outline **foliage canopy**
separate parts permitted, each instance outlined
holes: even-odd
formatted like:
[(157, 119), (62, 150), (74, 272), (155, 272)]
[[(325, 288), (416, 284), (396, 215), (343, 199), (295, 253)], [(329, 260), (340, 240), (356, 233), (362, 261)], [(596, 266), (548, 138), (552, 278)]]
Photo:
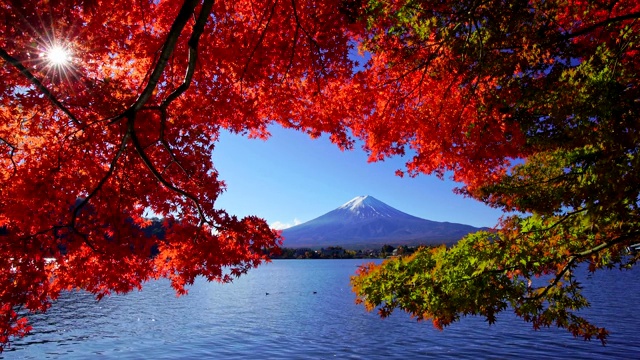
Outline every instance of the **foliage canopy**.
[[(607, 331), (576, 315), (575, 311), (588, 305), (573, 272), (582, 262), (592, 271), (617, 266), (625, 269), (636, 263), (637, 256), (627, 256), (626, 247), (640, 242), (639, 193), (640, 96), (637, 78), (639, 61), (640, 3), (633, 1), (415, 1), (368, 1), (364, 46), (375, 54), (371, 71), (392, 75), (399, 90), (392, 99), (401, 118), (408, 119), (406, 131), (398, 136), (417, 150), (417, 161), (408, 165), (412, 172), (453, 171), (456, 179), (465, 183), (460, 192), (508, 212), (495, 232), (472, 234), (450, 249), (424, 250), (408, 258), (392, 260), (380, 266), (365, 268), (351, 281), (359, 298), (369, 309), (379, 306), (383, 317), (398, 307), (420, 318), (430, 318), (439, 329), (467, 314), (481, 315), (494, 323), (496, 313), (509, 308), (536, 328), (555, 325), (587, 339), (595, 337), (605, 342)], [(504, 166), (507, 159), (518, 159), (513, 167)], [(542, 285), (536, 278), (541, 276), (549, 281)]]
[[(607, 333), (571, 313), (587, 304), (571, 272), (581, 261), (594, 270), (611, 265), (630, 266), (637, 259), (622, 256), (624, 247), (638, 241), (638, 130), (638, 48), (640, 5), (635, 1), (417, 1), (291, 0), (216, 2), (212, 0), (155, 1), (47, 0), (8, 0), (0, 3), (0, 208), (0, 346), (30, 330), (24, 312), (45, 311), (63, 290), (84, 289), (100, 297), (139, 288), (150, 278), (168, 277), (179, 294), (198, 276), (225, 283), (267, 260), (266, 253), (280, 244), (279, 235), (258, 217), (237, 218), (214, 205), (225, 186), (210, 159), (221, 129), (265, 139), (272, 123), (306, 132), (314, 138), (326, 133), (341, 148), (350, 149), (359, 138), (373, 161), (405, 153), (412, 157), (405, 172), (447, 174), (463, 184), (459, 192), (521, 216), (506, 217), (497, 232), (473, 234), (451, 249), (427, 250), (365, 270), (351, 281), (360, 300), (370, 309), (380, 305), (383, 316), (399, 307), (442, 327), (468, 313), (485, 315), (490, 320), (508, 306), (536, 327), (556, 323), (579, 336), (605, 338)], [(143, 215), (150, 210), (164, 218), (163, 229), (149, 236), (152, 222)], [(550, 273), (549, 286), (529, 287), (529, 278)]]

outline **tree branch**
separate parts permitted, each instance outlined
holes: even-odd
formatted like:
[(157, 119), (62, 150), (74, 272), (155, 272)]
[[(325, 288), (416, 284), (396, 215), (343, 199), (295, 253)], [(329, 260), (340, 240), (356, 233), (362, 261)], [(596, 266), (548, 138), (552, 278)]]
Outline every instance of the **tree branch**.
[(542, 233), (547, 232), (564, 222), (571, 217), (577, 214), (584, 212), (588, 210), (588, 208), (582, 208), (565, 214), (557, 221), (552, 224), (548, 227), (536, 230), (527, 231), (523, 231), (519, 233), (522, 235), (536, 233)]
[(583, 35), (593, 31), (598, 28), (603, 27), (616, 22), (633, 19), (640, 19), (640, 12), (635, 12), (611, 18), (610, 18), (582, 29), (580, 29), (572, 33), (564, 34), (563, 38), (569, 39)]
[[(320, 59), (320, 66), (323, 73), (326, 70), (321, 56), (321, 47), (312, 35), (302, 26), (295, 2), (295, 0), (292, 0), (293, 14), (297, 25), (303, 32), (316, 49)], [(320, 93), (321, 89), (320, 86), (320, 82), (318, 78), (318, 92)], [(317, 79), (317, 74), (316, 77)]]
[[(197, 0), (186, 0), (180, 10), (180, 11), (171, 27), (166, 39), (157, 63), (152, 73), (149, 78), (147, 85), (136, 101), (125, 113), (134, 113), (141, 109), (144, 105), (151, 97), (175, 48), (178, 39), (182, 31), (191, 17), (199, 1)], [(125, 115), (117, 117), (118, 120)]]
[(76, 220), (82, 208), (84, 208), (89, 202), (100, 190), (106, 182), (112, 175), (115, 170), (118, 160), (126, 148), (129, 133), (128, 132), (124, 134), (118, 151), (112, 160), (109, 169), (105, 175), (87, 197), (84, 198), (74, 209), (71, 220), (68, 225), (55, 225), (51, 228), (34, 233), (23, 238), (24, 239), (30, 239), (35, 237), (35, 236), (44, 234), (50, 231), (53, 231), (55, 237), (59, 229), (68, 228), (74, 233), (82, 237), (85, 244), (95, 252), (99, 252), (89, 240), (87, 234), (80, 232), (76, 227)]
[(11, 149), (9, 155), (11, 162), (13, 166), (13, 174), (14, 176), (17, 172), (17, 165), (13, 157), (17, 147), (12, 144), (8, 141), (1, 137), (0, 136), (0, 141), (2, 141), (4, 143)]
[(263, 41), (267, 31), (270, 23), (273, 17), (278, 0), (276, 0), (271, 8), (271, 10), (268, 17), (267, 22), (264, 28), (259, 37), (258, 41), (252, 50), (243, 69), (240, 79), (241, 85), (248, 69), (250, 63), (258, 48)]
[[(169, 154), (173, 162), (175, 162), (190, 179), (190, 173), (182, 166), (181, 162), (177, 159), (165, 137), (166, 122), (167, 118), (167, 113), (165, 108), (159, 108), (161, 118), (160, 121), (160, 129), (159, 140), (165, 149)], [(165, 168), (170, 165), (170, 162)]]
[[(294, 32), (292, 48), (291, 54), (289, 59), (289, 63), (282, 78), (281, 83), (282, 85), (286, 79), (291, 68), (292, 68), (295, 56), (295, 51), (297, 44), (299, 35), (300, 25), (296, 23), (296, 27)], [(292, 5), (295, 10), (295, 2), (292, 0)]]
[(591, 249), (581, 252), (573, 254), (572, 256), (577, 258), (581, 258), (586, 257), (603, 250), (612, 246), (623, 242), (631, 239), (639, 235), (640, 235), (640, 231), (635, 231), (637, 232), (632, 232), (621, 236), (616, 239), (601, 244)]
[(470, 281), (475, 280), (475, 279), (484, 277), (486, 275), (502, 275), (509, 271), (515, 270), (519, 267), (517, 266), (512, 266), (503, 268), (495, 269), (489, 269), (485, 270), (480, 273), (456, 280), (451, 283), (455, 283), (466, 282)]
[(185, 76), (183, 83), (168, 96), (162, 103), (160, 107), (164, 110), (176, 99), (189, 88), (194, 74), (198, 55), (198, 48), (199, 40), (204, 30), (204, 28), (211, 13), (214, 2), (214, 0), (205, 0), (197, 20), (193, 27), (193, 31), (188, 42), (189, 47), (188, 64)]
[(115, 170), (115, 168), (120, 157), (126, 148), (128, 137), (129, 139), (130, 133), (128, 132), (123, 135), (121, 143), (118, 151), (114, 157), (111, 162), (108, 170), (106, 174), (102, 178), (98, 184), (91, 192), (88, 196), (84, 198), (82, 202), (75, 208), (70, 224), (71, 228), (75, 228), (75, 222), (78, 215), (80, 211), (83, 207), (87, 205), (91, 198), (94, 197), (106, 182), (112, 175)]
[(570, 255), (568, 261), (561, 271), (559, 271), (553, 281), (548, 284), (540, 293), (533, 297), (525, 297), (524, 300), (538, 300), (545, 296), (551, 288), (557, 285), (557, 284), (577, 260), (599, 252), (610, 247), (628, 240), (640, 235), (640, 232), (631, 232), (633, 233), (626, 234), (608, 242), (605, 242), (595, 247), (588, 250)]
[(132, 142), (136, 151), (147, 168), (161, 184), (170, 190), (184, 196), (192, 201), (195, 205), (200, 218), (200, 224), (207, 223), (215, 227), (213, 223), (205, 217), (203, 210), (197, 198), (193, 195), (175, 186), (166, 180), (162, 175), (155, 167), (144, 151), (135, 132), (134, 123), (134, 118), (129, 116), (128, 123), (128, 133), (130, 134)]
[(16, 68), (39, 90), (57, 107), (73, 121), (77, 126), (81, 125), (81, 122), (51, 93), (48, 88), (44, 86), (40, 80), (38, 79), (17, 59), (8, 54), (3, 48), (0, 48), (0, 57), (12, 65)]

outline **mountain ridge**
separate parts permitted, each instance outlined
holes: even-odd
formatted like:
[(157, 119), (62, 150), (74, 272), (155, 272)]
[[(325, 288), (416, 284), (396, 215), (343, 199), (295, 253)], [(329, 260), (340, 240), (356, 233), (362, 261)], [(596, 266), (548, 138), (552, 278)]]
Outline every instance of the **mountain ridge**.
[(340, 246), (353, 249), (380, 246), (385, 244), (394, 245), (452, 245), (465, 235), (481, 229), (469, 225), (446, 222), (438, 222), (420, 218), (403, 212), (388, 205), (372, 196), (367, 195), (356, 197), (337, 208), (307, 222), (295, 226), (282, 231), (284, 242), (283, 246), (297, 248), (304, 247), (317, 248), (329, 246)]

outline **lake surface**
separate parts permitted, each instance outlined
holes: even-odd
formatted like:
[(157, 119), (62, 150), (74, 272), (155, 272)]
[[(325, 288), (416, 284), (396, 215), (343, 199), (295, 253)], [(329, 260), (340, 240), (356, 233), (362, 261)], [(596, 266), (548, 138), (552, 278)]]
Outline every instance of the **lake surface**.
[(78, 292), (65, 294), (47, 313), (32, 316), (34, 330), (30, 336), (16, 341), (0, 355), (0, 359), (94, 358), (111, 359), (175, 359), (208, 358), (233, 359), (258, 358), (310, 359), (467, 358), (575, 359), (579, 358), (608, 359), (638, 358), (640, 351), (640, 270), (624, 271), (603, 271), (582, 279), (586, 294), (591, 296), (592, 307), (583, 313), (597, 324), (605, 326), (611, 331), (608, 345), (603, 347), (599, 341), (586, 342), (558, 329), (532, 330), (531, 326), (509, 313), (500, 316), (497, 323), (490, 326), (480, 318), (468, 317), (441, 332), (433, 328), (430, 322), (417, 322), (401, 311), (381, 320), (375, 313), (367, 313), (362, 306), (354, 304), (355, 295), (350, 291), (349, 280), (363, 260), (277, 260), (252, 271), (232, 284), (223, 285), (201, 281), (195, 283), (187, 296), (177, 298), (166, 280), (148, 283), (141, 292), (106, 298), (98, 302), (89, 294)]

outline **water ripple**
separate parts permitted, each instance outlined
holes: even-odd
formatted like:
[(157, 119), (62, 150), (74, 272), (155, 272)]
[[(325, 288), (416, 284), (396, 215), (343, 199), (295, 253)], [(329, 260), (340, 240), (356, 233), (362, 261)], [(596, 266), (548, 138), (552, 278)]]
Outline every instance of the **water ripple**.
[(309, 260), (305, 261), (278, 261), (253, 271), (230, 286), (197, 281), (187, 296), (177, 298), (167, 281), (157, 281), (146, 285), (143, 291), (104, 299), (97, 303), (90, 294), (79, 292), (65, 293), (48, 313), (32, 316), (34, 331), (30, 336), (17, 341), (1, 355), (0, 359), (81, 359), (99, 356), (104, 359), (180, 359), (203, 358), (245, 359), (256, 357), (274, 359), (386, 359), (390, 358), (487, 359), (517, 358), (522, 359), (601, 359), (634, 358), (640, 351), (640, 337), (636, 331), (640, 318), (636, 303), (640, 290), (637, 270), (627, 273), (603, 272), (584, 278), (585, 292), (593, 301), (593, 307), (584, 312), (587, 317), (612, 331), (609, 346), (603, 347), (597, 342), (586, 342), (574, 339), (565, 330), (544, 329), (535, 333), (529, 325), (509, 314), (502, 314), (495, 326), (489, 326), (483, 319), (468, 317), (440, 332), (427, 322), (418, 323), (404, 313), (394, 313), (390, 318), (382, 319), (354, 304), (354, 296), (349, 287), (349, 278), (355, 271), (358, 261), (340, 260)]

